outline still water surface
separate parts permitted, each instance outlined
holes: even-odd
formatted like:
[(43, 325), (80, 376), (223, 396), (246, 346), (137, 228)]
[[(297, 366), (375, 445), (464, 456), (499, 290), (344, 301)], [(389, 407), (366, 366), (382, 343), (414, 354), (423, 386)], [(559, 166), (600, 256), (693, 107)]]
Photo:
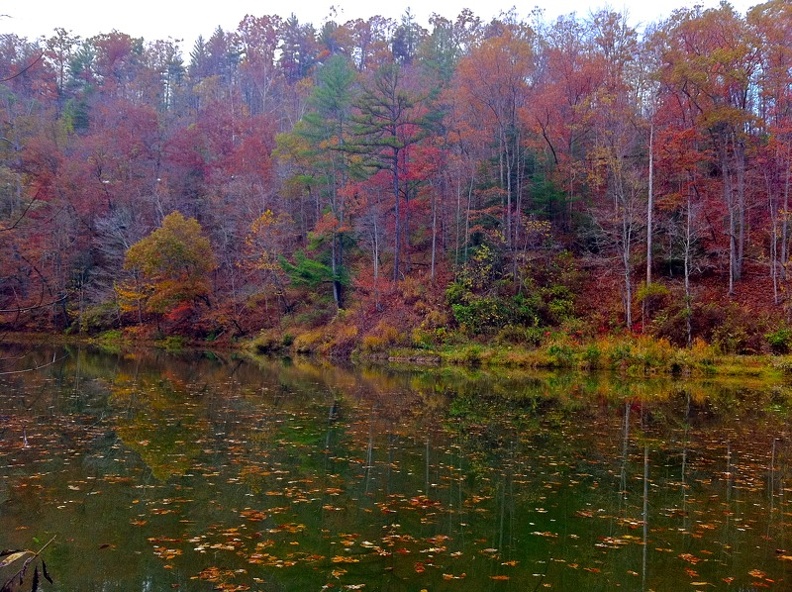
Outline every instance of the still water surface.
[(792, 590), (791, 474), (792, 440), (788, 431), (792, 391), (787, 385), (632, 379), (572, 374), (532, 375), (506, 371), (490, 374), (449, 369), (418, 371), (347, 369), (303, 361), (254, 364), (220, 355), (170, 355), (159, 352), (113, 355), (78, 349), (3, 353), (5, 371), (55, 362), (33, 372), (0, 375), (0, 549), (36, 548), (56, 536), (44, 553), (54, 584), (43, 589), (72, 591), (251, 590), (281, 591), (362, 590), (366, 591), (697, 590)]

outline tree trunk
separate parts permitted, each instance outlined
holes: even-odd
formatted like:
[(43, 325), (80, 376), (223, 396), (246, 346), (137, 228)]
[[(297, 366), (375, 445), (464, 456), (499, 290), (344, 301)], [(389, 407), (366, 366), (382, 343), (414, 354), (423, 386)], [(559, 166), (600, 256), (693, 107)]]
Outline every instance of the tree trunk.
[(647, 244), (646, 267), (646, 285), (649, 286), (652, 282), (652, 273), (653, 227), (653, 203), (654, 199), (653, 192), (653, 180), (654, 166), (653, 153), (654, 131), (654, 125), (652, 121), (650, 125), (649, 150), (648, 192), (647, 211)]
[(393, 148), (392, 164), (393, 168), (393, 189), (395, 204), (395, 234), (393, 274), (393, 281), (398, 283), (400, 271), (401, 230), (400, 193), (400, 180), (398, 166), (398, 162), (399, 152), (398, 148)]
[(688, 348), (692, 342), (692, 300), (690, 288), (690, 262), (693, 236), (692, 231), (693, 213), (691, 195), (690, 190), (688, 190), (686, 220), (684, 244), (684, 280), (685, 302), (686, 335)]
[(433, 190), (431, 203), (432, 207), (432, 235), (431, 258), (431, 280), (433, 284), (435, 280), (436, 251), (437, 247), (437, 205), (436, 192)]

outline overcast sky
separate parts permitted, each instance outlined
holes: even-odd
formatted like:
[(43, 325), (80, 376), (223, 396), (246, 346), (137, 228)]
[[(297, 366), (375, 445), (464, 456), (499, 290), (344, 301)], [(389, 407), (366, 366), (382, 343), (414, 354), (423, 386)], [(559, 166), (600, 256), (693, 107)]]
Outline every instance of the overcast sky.
[[(342, 22), (356, 18), (367, 18), (376, 14), (397, 19), (409, 6), (420, 24), (426, 25), (429, 15), (435, 13), (453, 19), (465, 6), (486, 21), (515, 5), (509, 0), (422, 1), (394, 0), (375, 2), (360, 0), (295, 0), (275, 2), (256, 0), (114, 0), (0, 0), (0, 34), (11, 33), (30, 39), (51, 35), (55, 28), (61, 27), (84, 38), (115, 30), (150, 41), (170, 38), (183, 40), (182, 49), (187, 55), (198, 35), (209, 37), (219, 24), (226, 31), (234, 30), (245, 15), (278, 14), (285, 17), (294, 12), (301, 22), (310, 22), (317, 26), (327, 19), (334, 4), (338, 13), (334, 20)], [(560, 15), (575, 12), (580, 16), (588, 15), (592, 9), (607, 6), (628, 14), (633, 25), (645, 24), (667, 17), (673, 9), (686, 5), (684, 0), (599, 1), (571, 0), (522, 0), (517, 11), (519, 17), (524, 19), (535, 5), (544, 11), (545, 20), (551, 21)], [(731, 4), (742, 14), (759, 0), (736, 0)], [(718, 6), (719, 0), (702, 0), (697, 2), (705, 7)]]

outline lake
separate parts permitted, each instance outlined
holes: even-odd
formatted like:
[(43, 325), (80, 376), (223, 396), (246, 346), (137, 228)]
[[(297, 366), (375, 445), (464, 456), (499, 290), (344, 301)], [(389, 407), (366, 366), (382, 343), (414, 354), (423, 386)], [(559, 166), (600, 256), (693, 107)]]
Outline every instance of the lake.
[[(114, 355), (81, 348), (51, 349), (3, 349), (0, 389), (0, 549), (38, 549), (55, 537), (41, 554), (55, 584), (42, 581), (42, 590), (119, 591), (141, 590), (391, 591), (674, 590), (792, 589), (792, 442), (788, 428), (792, 405), (791, 384), (755, 384), (750, 381), (635, 379), (609, 375), (531, 373), (509, 370), (345, 368), (308, 360), (244, 361), (229, 354), (144, 352)], [(0, 588), (18, 564), (0, 569)]]

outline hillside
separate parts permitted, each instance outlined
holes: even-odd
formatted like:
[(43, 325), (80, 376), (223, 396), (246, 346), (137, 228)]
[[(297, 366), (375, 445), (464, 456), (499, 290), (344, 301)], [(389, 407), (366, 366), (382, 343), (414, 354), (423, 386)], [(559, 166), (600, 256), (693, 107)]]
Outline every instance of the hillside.
[(725, 3), (715, 9), (683, 8), (641, 34), (623, 15), (609, 10), (547, 22), (520, 22), (511, 14), (486, 23), (468, 10), (451, 19), (437, 15), (426, 30), (407, 13), (398, 21), (383, 18), (314, 24), (274, 16), (246, 17), (233, 32), (218, 28), (207, 40), (199, 39), (186, 63), (176, 42), (135, 38), (117, 31), (82, 40), (64, 29), (37, 41), (0, 35), (0, 138), (0, 330), (96, 335), (111, 331), (137, 340), (176, 337), (219, 344), (254, 340), (260, 351), (285, 349), (339, 355), (378, 355), (400, 348), (430, 349), (479, 343), (535, 347), (559, 338), (583, 341), (610, 335), (648, 335), (682, 348), (703, 342), (724, 353), (785, 352), (792, 341), (788, 312), (792, 103), (792, 6), (773, 0), (741, 16)]

